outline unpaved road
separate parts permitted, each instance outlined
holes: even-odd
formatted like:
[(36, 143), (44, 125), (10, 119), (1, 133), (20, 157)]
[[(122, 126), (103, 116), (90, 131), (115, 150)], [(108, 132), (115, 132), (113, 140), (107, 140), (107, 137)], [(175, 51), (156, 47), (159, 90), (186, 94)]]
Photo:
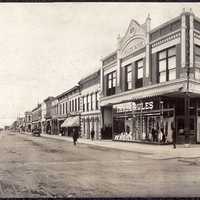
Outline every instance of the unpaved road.
[(39, 137), (35, 137), (14, 133), (0, 133), (0, 197), (37, 197), (129, 197), (183, 197), (200, 196), (200, 158), (190, 159), (180, 159), (178, 158), (166, 160), (156, 160), (147, 158), (142, 154), (140, 154), (83, 144), (79, 144), (75, 147), (72, 143), (64, 141)]

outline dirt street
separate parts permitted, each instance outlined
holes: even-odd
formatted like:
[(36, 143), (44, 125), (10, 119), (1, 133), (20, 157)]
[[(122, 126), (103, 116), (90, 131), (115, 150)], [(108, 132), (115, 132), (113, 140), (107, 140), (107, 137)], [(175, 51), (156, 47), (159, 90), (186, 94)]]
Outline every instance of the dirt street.
[(167, 197), (200, 196), (200, 158), (191, 159), (177, 158), (165, 160), (159, 160), (147, 158), (142, 154), (94, 146), (93, 145), (79, 144), (76, 146), (69, 142), (53, 139), (49, 139), (41, 137), (36, 137), (15, 133), (0, 133), (0, 197), (70, 197)]

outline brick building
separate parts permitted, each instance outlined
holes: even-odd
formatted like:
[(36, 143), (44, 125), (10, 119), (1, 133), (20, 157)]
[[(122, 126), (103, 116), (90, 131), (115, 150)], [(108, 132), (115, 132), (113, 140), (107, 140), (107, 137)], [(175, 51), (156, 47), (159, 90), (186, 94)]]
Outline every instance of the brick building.
[(118, 46), (111, 54), (102, 59), (101, 76), (101, 85), (102, 89), (101, 100), (103, 130), (103, 136), (117, 140), (147, 141), (162, 142), (161, 135), (167, 135), (169, 142), (172, 140), (172, 133), (171, 126), (174, 122), (176, 131), (178, 143), (185, 143), (186, 134), (192, 144), (200, 141), (200, 84), (200, 19), (193, 14), (191, 10), (187, 11), (183, 10), (181, 14), (175, 18), (153, 29), (150, 28), (151, 20), (149, 15), (143, 25), (132, 19), (127, 30), (123, 37), (118, 37)]

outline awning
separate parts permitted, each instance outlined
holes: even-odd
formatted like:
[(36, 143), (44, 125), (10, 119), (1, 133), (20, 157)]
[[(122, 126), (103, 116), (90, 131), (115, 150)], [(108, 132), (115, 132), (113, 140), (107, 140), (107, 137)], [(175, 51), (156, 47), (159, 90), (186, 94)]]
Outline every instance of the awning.
[(169, 96), (175, 94), (177, 96), (184, 92), (183, 91), (185, 84), (184, 79), (183, 81), (175, 82), (176, 81), (167, 83), (169, 82), (162, 83), (155, 85), (146, 86), (146, 87), (133, 90), (121, 93), (117, 93), (117, 94), (101, 98), (100, 104), (103, 108), (103, 106), (112, 105), (129, 101), (131, 100), (134, 101), (146, 98), (150, 98), (152, 97), (166, 95), (164, 96)]
[(74, 116), (76, 117), (69, 117), (62, 123), (61, 127), (79, 127), (80, 126), (79, 121), (79, 116)]

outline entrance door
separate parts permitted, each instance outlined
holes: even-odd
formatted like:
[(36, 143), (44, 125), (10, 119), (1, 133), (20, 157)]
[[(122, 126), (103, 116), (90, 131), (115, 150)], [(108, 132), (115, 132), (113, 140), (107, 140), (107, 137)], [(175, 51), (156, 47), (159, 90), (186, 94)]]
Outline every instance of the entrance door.
[[(184, 143), (185, 141), (185, 136), (184, 131), (185, 125), (184, 116), (177, 116), (176, 121), (176, 129), (177, 139), (177, 143)], [(190, 132), (190, 142), (192, 143), (196, 143), (196, 120), (195, 116), (190, 116), (189, 128)]]

